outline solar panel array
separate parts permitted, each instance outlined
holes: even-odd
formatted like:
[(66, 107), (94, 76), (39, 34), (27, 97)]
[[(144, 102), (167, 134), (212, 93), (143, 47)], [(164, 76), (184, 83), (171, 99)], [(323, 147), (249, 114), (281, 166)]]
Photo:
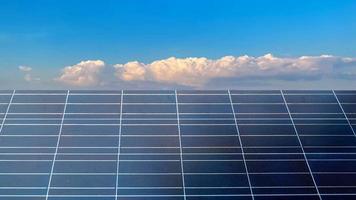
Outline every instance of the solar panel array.
[(0, 199), (13, 200), (119, 200), (163, 199), (172, 200), (238, 199), (245, 200), (294, 199), (313, 200), (356, 199), (356, 91), (251, 91), (247, 90), (215, 91), (142, 91), (138, 90), (112, 91), (36, 91), (17, 90), (19, 91), (0, 91)]

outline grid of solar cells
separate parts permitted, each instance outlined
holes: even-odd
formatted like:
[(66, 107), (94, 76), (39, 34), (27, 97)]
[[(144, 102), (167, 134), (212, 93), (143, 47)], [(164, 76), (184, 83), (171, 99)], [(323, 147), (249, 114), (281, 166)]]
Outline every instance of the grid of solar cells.
[(19, 200), (80, 200), (84, 199), (111, 200), (166, 199), (170, 200), (225, 199), (261, 200), (270, 199), (320, 199), (327, 200), (356, 198), (356, 91), (250, 91), (246, 90), (216, 91), (129, 91), (28, 91), (18, 90), (16, 91), (0, 91), (0, 199)]

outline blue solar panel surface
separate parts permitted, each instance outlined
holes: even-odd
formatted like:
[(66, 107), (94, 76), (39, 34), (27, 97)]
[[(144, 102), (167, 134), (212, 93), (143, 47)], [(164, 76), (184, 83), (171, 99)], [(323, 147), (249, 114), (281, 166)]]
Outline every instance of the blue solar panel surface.
[(290, 199), (317, 200), (356, 199), (356, 91), (298, 90), (262, 90), (198, 91), (180, 90), (176, 91), (142, 90), (104, 91), (18, 90), (16, 91), (0, 91), (0, 199), (13, 200), (146, 200), (205, 200), (216, 199), (261, 200)]

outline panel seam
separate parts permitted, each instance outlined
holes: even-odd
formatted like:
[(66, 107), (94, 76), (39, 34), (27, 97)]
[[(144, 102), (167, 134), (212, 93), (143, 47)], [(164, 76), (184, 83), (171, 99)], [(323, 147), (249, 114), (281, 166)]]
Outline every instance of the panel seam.
[(308, 159), (304, 150), (303, 144), (302, 143), (297, 129), (295, 125), (294, 120), (290, 112), (288, 105), (284, 96), (284, 94), (282, 90), (280, 90), (280, 92), (282, 96), (284, 103), (288, 112), (288, 114), (293, 125), (294, 130), (296, 134), (298, 141), (301, 147), (302, 152), (308, 168), (310, 174), (314, 185), (318, 196), (319, 196), (319, 199), (322, 200), (322, 198), (321, 196), (317, 185), (312, 171), (310, 166), (309, 163)]
[(248, 182), (251, 195), (252, 199), (253, 200), (254, 200), (254, 195), (252, 187), (251, 182), (249, 175), (249, 173), (246, 161), (244, 151), (242, 144), (242, 142), (238, 125), (235, 113), (234, 107), (232, 101), (231, 93), (229, 89), (228, 91), (229, 99), (232, 111), (232, 113), (234, 116), (235, 125), (237, 133), (237, 137), (240, 144), (240, 148), (244, 164), (245, 169)]

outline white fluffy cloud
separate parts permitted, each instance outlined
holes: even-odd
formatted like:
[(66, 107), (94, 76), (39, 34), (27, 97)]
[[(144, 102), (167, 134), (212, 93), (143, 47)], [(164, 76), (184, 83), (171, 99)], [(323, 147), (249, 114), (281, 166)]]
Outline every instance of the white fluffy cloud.
[(19, 65), (18, 69), (20, 70), (20, 72), (24, 73), (24, 80), (28, 82), (36, 81), (40, 81), (40, 78), (36, 77), (33, 77), (32, 72), (32, 68), (28, 66), (21, 65), (20, 67)]
[(62, 74), (57, 78), (55, 80), (65, 84), (76, 86), (94, 86), (100, 84), (100, 75), (105, 66), (104, 62), (100, 60), (89, 60), (87, 61), (83, 61), (75, 65), (66, 67), (62, 70)]
[(117, 64), (114, 66), (116, 71), (115, 74), (117, 78), (126, 81), (150, 81), (162, 83), (183, 85), (188, 86), (202, 86), (213, 79), (226, 78), (258, 78), (281, 79), (304, 79), (340, 76), (350, 74), (350, 70), (355, 70), (356, 66), (356, 58), (339, 57), (327, 55), (315, 56), (305, 56), (294, 58), (286, 58), (276, 57), (271, 54), (267, 54), (261, 57), (243, 56), (236, 57), (234, 56), (226, 56), (216, 60), (208, 59), (203, 57), (199, 58), (194, 57), (181, 59), (173, 57), (162, 60), (158, 60), (148, 64), (141, 63), (136, 61), (123, 64)]
[(21, 65), (21, 66), (18, 67), (21, 72), (28, 72), (32, 71), (32, 68), (30, 67)]

